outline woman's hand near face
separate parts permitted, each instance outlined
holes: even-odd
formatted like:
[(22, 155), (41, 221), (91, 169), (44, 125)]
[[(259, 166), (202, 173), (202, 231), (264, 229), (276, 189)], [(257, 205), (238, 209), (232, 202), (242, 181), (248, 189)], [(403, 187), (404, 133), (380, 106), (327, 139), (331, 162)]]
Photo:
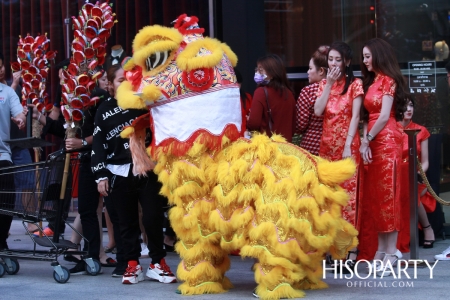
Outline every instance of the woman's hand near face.
[(333, 85), (341, 76), (341, 73), (339, 68), (337, 67), (333, 68), (328, 69), (327, 76), (327, 84)]

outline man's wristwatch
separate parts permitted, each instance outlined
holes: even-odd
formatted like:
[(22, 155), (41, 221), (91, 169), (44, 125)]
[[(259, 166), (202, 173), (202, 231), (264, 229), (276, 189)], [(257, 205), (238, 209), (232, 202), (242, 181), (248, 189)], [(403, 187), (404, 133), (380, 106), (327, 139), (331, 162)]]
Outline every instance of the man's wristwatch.
[(88, 145), (87, 141), (83, 138), (82, 141), (82, 146), (84, 147)]
[(367, 137), (368, 141), (372, 141), (374, 138), (371, 134), (367, 134)]

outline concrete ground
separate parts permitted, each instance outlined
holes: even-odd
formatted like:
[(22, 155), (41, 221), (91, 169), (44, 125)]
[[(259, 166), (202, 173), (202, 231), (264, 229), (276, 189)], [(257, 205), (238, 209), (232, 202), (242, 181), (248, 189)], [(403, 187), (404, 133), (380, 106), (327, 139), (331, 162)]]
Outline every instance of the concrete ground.
[[(254, 260), (231, 256), (232, 267), (227, 274), (235, 288), (226, 293), (216, 295), (182, 296), (175, 293), (178, 284), (164, 284), (146, 280), (135, 285), (123, 285), (120, 278), (111, 277), (112, 268), (103, 268), (103, 274), (95, 276), (84, 275), (72, 276), (67, 283), (63, 284), (56, 283), (53, 278), (53, 269), (48, 262), (24, 260), (19, 260), (21, 270), (15, 275), (5, 274), (0, 280), (0, 299), (78, 299), (82, 300), (91, 299), (113, 300), (118, 299), (209, 299), (215, 300), (230, 299), (252, 299), (252, 291), (255, 286), (253, 273), (251, 269)], [(306, 299), (384, 299), (395, 296), (389, 299), (449, 299), (450, 277), (450, 261), (439, 261), (433, 271), (433, 278), (430, 278), (430, 272), (428, 268), (418, 268), (416, 278), (414, 278), (414, 269), (410, 268), (406, 271), (412, 279), (406, 279), (404, 272), (401, 279), (392, 277), (364, 279), (359, 279), (355, 276), (351, 279), (334, 279), (334, 273), (327, 272), (325, 282), (329, 285), (328, 289), (306, 291)], [(14, 220), (8, 241), (10, 249), (32, 249), (32, 241), (25, 233), (20, 220)], [(426, 260), (432, 265), (435, 261), (434, 256), (450, 246), (450, 239), (443, 240), (438, 238), (433, 249), (419, 249), (419, 257)], [(167, 262), (175, 272), (180, 258), (174, 253), (168, 253)], [(367, 276), (365, 264), (361, 264), (358, 269), (361, 277)], [(150, 258), (143, 258), (140, 263), (145, 267), (149, 264)], [(73, 264), (64, 261), (61, 256), (60, 263), (70, 268)], [(70, 237), (70, 231), (66, 229), (66, 237)], [(104, 244), (108, 236), (104, 232)]]

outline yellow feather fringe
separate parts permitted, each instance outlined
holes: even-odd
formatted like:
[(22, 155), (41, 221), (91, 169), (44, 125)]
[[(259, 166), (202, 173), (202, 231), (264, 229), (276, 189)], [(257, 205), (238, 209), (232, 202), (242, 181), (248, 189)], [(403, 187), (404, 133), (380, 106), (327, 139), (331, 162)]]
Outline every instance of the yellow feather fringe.
[(238, 62), (238, 58), (237, 56), (226, 43), (221, 43), (221, 46), (226, 55), (230, 61), (233, 67), (237, 67), (236, 66)]
[(266, 287), (262, 285), (258, 285), (257, 289), (256, 287), (256, 292), (260, 299), (267, 300), (278, 299), (289, 298), (287, 299), (297, 298), (301, 298), (305, 296), (305, 293), (301, 291), (293, 289), (289, 284), (280, 284), (273, 290), (271, 290)]
[[(188, 44), (184, 50), (179, 54), (176, 60), (177, 64), (180, 70), (185, 71), (190, 71), (194, 69), (205, 68), (212, 68), (218, 64), (221, 60), (223, 56), (224, 52), (221, 44), (218, 40), (205, 37), (204, 39), (200, 39)], [(199, 51), (203, 48), (209, 50), (211, 53), (207, 55), (199, 55)]]
[(173, 28), (165, 27), (158, 25), (153, 25), (151, 26), (146, 26), (141, 29), (135, 37), (133, 41), (133, 49), (134, 55), (138, 51), (147, 46), (153, 42), (158, 41), (158, 43), (154, 43), (155, 47), (155, 51), (164, 51), (169, 49), (162, 46), (156, 46), (162, 41), (171, 41), (177, 44), (177, 46), (183, 41), (183, 37), (179, 31)]
[(124, 109), (146, 109), (147, 107), (143, 100), (138, 96), (136, 95), (134, 90), (133, 92), (132, 83), (128, 81), (123, 81), (120, 85), (117, 90), (117, 94), (116, 96), (118, 103), (119, 106)]
[(186, 282), (181, 284), (178, 288), (179, 291), (184, 295), (192, 295), (211, 294), (215, 294), (222, 293), (226, 292), (221, 282), (208, 282), (208, 281), (196, 286), (189, 286)]
[[(319, 178), (321, 182), (328, 185), (332, 185), (337, 183), (341, 183), (350, 178), (354, 174), (356, 170), (356, 166), (351, 157), (345, 159), (340, 161), (334, 162), (327, 161), (323, 159), (319, 159), (318, 170)], [(339, 172), (335, 172), (338, 168)]]
[(120, 134), (121, 137), (125, 139), (125, 138), (129, 138), (134, 132), (134, 127), (130, 126), (129, 126), (125, 128), (124, 128)]
[(147, 105), (151, 104), (155, 102), (160, 98), (162, 94), (160, 88), (152, 84), (145, 86), (142, 91), (142, 96), (141, 98), (145, 100), (146, 104)]
[(348, 195), (338, 184), (351, 176), (355, 169), (353, 161), (330, 162), (306, 154), (303, 150), (285, 142), (280, 136), (255, 135), (251, 140), (239, 140), (230, 144), (226, 143), (224, 149), (213, 155), (201, 144), (195, 143), (185, 156), (180, 158), (158, 152), (158, 163), (155, 170), (164, 186), (161, 191), (174, 206), (169, 213), (173, 228), (181, 240), (175, 247), (182, 260), (178, 268), (178, 277), (185, 282), (180, 287), (180, 291), (185, 294), (220, 293), (228, 288), (224, 274), (229, 267), (229, 261), (225, 252), (241, 248), (241, 255), (257, 258), (259, 262), (256, 266), (255, 273), (258, 295), (264, 299), (301, 297), (305, 294), (298, 289), (317, 289), (327, 287), (321, 279), (322, 262), (325, 254), (328, 250), (336, 257), (343, 257), (348, 250), (357, 245), (357, 230), (342, 218), (341, 211), (348, 201)]

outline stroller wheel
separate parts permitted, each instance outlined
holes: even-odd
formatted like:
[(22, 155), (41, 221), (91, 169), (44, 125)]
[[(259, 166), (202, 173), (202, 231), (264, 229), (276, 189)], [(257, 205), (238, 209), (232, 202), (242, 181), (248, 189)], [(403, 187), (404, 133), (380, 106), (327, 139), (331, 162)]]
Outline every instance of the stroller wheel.
[(53, 273), (53, 277), (56, 282), (61, 283), (65, 283), (69, 280), (70, 276), (70, 272), (69, 271), (66, 267), (62, 266), (61, 267), (63, 274), (61, 277), (55, 270)]
[(4, 263), (6, 271), (9, 275), (14, 275), (19, 271), (20, 267), (19, 263), (17, 259), (4, 258)]
[[(89, 262), (86, 261), (86, 272), (90, 275), (95, 276), (99, 274), (101, 269), (101, 265), (99, 261), (100, 260), (94, 259), (90, 259), (93, 261)], [(93, 267), (90, 266), (90, 264), (93, 264)]]
[(0, 279), (6, 272), (6, 268), (4, 264), (3, 263), (2, 261), (0, 264)]

